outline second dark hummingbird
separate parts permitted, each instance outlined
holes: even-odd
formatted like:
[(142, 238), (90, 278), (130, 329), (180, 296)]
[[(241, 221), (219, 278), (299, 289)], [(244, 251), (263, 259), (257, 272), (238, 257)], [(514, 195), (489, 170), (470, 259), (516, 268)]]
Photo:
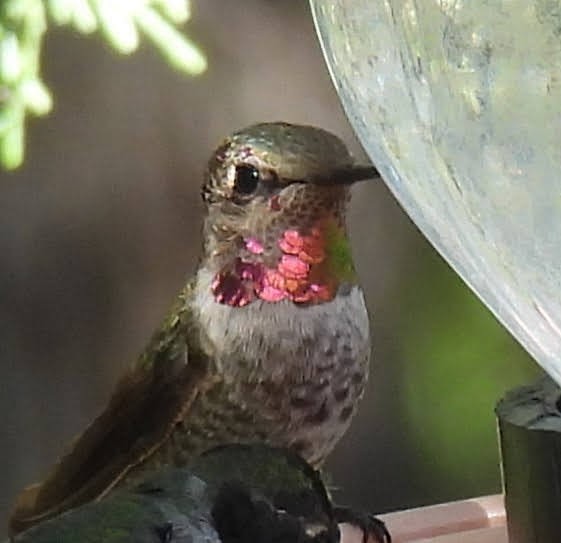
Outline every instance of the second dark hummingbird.
[(206, 207), (202, 256), (195, 276), (187, 282), (170, 313), (134, 366), (119, 382), (107, 408), (72, 445), (43, 483), (26, 488), (20, 496), (10, 522), (13, 534), (80, 504), (106, 496), (112, 489), (164, 464), (181, 466), (201, 452), (219, 444), (260, 442), (293, 449), (314, 466), (319, 466), (348, 427), (362, 395), (368, 375), (370, 348), (369, 319), (353, 263), (345, 220), (351, 185), (356, 181), (379, 177), (374, 167), (357, 165), (341, 140), (323, 129), (284, 123), (262, 123), (238, 131), (224, 141), (212, 155), (205, 176), (202, 194)]
[(334, 510), (319, 474), (295, 454), (289, 451), (258, 445), (231, 445), (215, 448), (191, 460), (186, 467), (165, 467), (150, 474), (138, 483), (113, 493), (107, 499), (82, 505), (63, 515), (40, 524), (14, 538), (11, 543), (292, 543), (340, 543), (340, 538)]

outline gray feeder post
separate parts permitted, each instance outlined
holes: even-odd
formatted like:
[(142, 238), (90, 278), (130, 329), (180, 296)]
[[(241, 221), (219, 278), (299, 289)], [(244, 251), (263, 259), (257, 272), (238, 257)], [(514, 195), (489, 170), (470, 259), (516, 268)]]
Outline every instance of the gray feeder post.
[(559, 410), (561, 395), (561, 389), (551, 378), (545, 377), (533, 385), (510, 390), (496, 406), (502, 461), (503, 480), (505, 491), (505, 504), (509, 537), (509, 543), (552, 543), (561, 542), (561, 414)]

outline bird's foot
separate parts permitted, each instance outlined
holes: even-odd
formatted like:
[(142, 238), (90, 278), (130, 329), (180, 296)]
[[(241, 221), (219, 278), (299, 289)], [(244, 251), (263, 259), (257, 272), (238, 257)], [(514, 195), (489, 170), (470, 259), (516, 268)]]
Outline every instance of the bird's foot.
[(343, 523), (347, 523), (361, 530), (363, 534), (363, 543), (368, 543), (369, 538), (373, 538), (376, 543), (392, 543), (392, 538), (384, 522), (376, 517), (372, 514), (360, 512), (346, 507), (334, 507), (334, 513), (335, 519), (339, 524)]

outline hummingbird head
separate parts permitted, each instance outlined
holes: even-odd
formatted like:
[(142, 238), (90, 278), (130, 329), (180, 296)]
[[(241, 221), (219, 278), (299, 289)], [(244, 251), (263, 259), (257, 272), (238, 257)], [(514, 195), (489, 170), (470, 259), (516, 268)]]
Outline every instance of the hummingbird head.
[(205, 225), (205, 253), (203, 265), (215, 273), (212, 288), (216, 301), (233, 306), (243, 306), (259, 299), (270, 302), (288, 299), (298, 304), (318, 303), (332, 299), (341, 283), (354, 283), (355, 275), (345, 225), (345, 209), (350, 196), (349, 189), (353, 182), (380, 176), (374, 167), (357, 165), (341, 140), (334, 135), (320, 128), (282, 123), (261, 123), (238, 131), (224, 141), (213, 154), (209, 162), (202, 194), (208, 209)]

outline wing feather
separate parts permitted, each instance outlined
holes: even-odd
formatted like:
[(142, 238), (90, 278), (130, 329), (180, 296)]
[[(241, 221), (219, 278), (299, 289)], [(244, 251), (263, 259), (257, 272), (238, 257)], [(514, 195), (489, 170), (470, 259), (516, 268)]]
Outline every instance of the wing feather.
[(156, 451), (171, 434), (176, 423), (185, 416), (208, 376), (206, 359), (198, 349), (187, 343), (191, 328), (190, 312), (186, 300), (189, 290), (185, 289), (178, 302), (137, 363), (119, 381), (107, 407), (72, 444), (68, 452), (60, 459), (44, 482), (25, 488), (18, 498), (10, 520), (10, 531), (14, 534), (68, 509), (101, 497), (123, 479), (130, 470)]

